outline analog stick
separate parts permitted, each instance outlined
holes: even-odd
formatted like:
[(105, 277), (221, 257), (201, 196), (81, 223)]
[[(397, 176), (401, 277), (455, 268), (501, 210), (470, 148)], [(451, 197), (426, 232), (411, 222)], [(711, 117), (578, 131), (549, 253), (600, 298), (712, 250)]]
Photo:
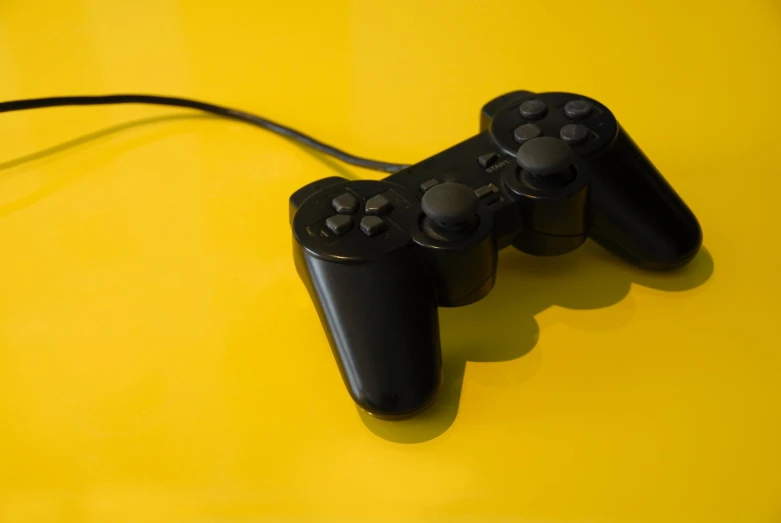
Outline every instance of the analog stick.
[(528, 141), (521, 146), (517, 153), (517, 162), (521, 169), (521, 179), (525, 184), (537, 189), (554, 189), (564, 187), (570, 184), (577, 177), (573, 165), (574, 159), (571, 147), (561, 139), (550, 137), (540, 137)]
[(446, 182), (434, 186), (425, 193), (421, 202), (422, 210), (426, 217), (424, 229), (429, 236), (439, 239), (455, 239), (452, 234), (459, 236), (472, 231), (477, 222), (478, 198), (472, 188), (458, 183)]

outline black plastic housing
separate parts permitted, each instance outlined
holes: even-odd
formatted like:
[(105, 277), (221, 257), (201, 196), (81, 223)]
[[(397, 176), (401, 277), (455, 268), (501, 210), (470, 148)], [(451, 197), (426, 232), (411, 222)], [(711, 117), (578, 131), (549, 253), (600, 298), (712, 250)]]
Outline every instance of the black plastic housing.
[[(420, 411), (433, 401), (443, 378), (437, 307), (454, 307), (470, 304), (488, 295), (495, 282), (498, 251), (510, 245), (534, 255), (559, 255), (577, 248), (590, 236), (615, 254), (645, 269), (672, 269), (688, 263), (699, 250), (703, 236), (696, 217), (617, 122), (607, 107), (592, 99), (569, 93), (535, 93), (519, 91), (496, 97), (481, 109), (479, 134), (381, 181), (350, 181), (335, 176), (316, 181), (295, 192), (289, 200), (296, 267), (313, 300), (347, 388), (355, 403), (374, 416), (396, 420)], [(564, 125), (578, 125), (589, 134), (586, 141), (571, 146), (572, 154), (558, 142), (547, 141), (566, 153), (564, 164), (549, 168), (560, 176), (555, 184), (521, 168), (516, 161), (515, 128), (530, 124), (537, 126), (544, 137), (558, 137)], [(480, 199), (475, 213), (470, 191), (450, 184), (433, 199), (444, 207), (438, 209), (427, 203), (427, 217), (420, 204), (425, 191), (445, 181), (468, 187)], [(518, 107), (532, 98), (545, 103), (545, 114), (534, 120), (526, 120)], [(462, 226), (433, 223), (460, 205), (467, 210)], [(571, 101), (589, 104), (590, 112), (575, 121), (564, 108)], [(378, 216), (367, 214), (366, 202), (380, 195), (387, 204)], [(346, 210), (333, 203), (336, 198), (356, 201), (354, 208)], [(460, 201), (439, 201), (444, 193), (459, 195)], [(371, 222), (382, 226), (374, 231), (363, 226)], [(334, 219), (347, 226), (332, 229)]]

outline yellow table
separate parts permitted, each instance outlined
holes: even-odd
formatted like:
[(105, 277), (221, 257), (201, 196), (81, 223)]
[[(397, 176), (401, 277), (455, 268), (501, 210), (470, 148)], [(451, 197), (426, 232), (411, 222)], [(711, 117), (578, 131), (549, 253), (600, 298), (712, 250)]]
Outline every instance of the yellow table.
[[(706, 247), (689, 267), (671, 275), (637, 271), (590, 245), (562, 258), (536, 259), (508, 249), (501, 254), (497, 288), (473, 307), (441, 311), (446, 378), (440, 399), (426, 415), (397, 424), (362, 417), (346, 394), (312, 304), (293, 268), (287, 212), (288, 194), (313, 179), (336, 174), (380, 179), (381, 174), (343, 167), (250, 126), (179, 111), (137, 106), (41, 110), (0, 117), (0, 522), (175, 523), (290, 521), (781, 522), (781, 275), (781, 134), (781, 5), (778, 0), (649, 2), (344, 0), (297, 2), (136, 0), (3, 0), (0, 5), (0, 99), (122, 92), (146, 92), (194, 97), (258, 112), (361, 155), (392, 161), (415, 162), (476, 133), (479, 107), (493, 96), (515, 89), (575, 91), (606, 103), (701, 219)], [(31, 157), (25, 156), (119, 123), (122, 128)]]

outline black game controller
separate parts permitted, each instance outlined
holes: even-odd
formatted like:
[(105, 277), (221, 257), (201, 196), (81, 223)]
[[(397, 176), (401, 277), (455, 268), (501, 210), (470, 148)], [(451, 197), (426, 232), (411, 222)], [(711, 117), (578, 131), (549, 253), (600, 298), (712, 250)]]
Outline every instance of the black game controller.
[(480, 134), (380, 181), (351, 181), (334, 176), (304, 186), (289, 198), (296, 266), (313, 299), (348, 390), (355, 402), (373, 416), (390, 419), (404, 418), (431, 404), (441, 383), (442, 366), (437, 308), (468, 305), (488, 295), (495, 282), (498, 250), (510, 245), (533, 255), (558, 255), (574, 250), (589, 237), (631, 263), (647, 269), (672, 269), (686, 264), (697, 254), (703, 237), (696, 217), (622, 128), (607, 107), (592, 99), (574, 94), (518, 91), (496, 98), (482, 108)]

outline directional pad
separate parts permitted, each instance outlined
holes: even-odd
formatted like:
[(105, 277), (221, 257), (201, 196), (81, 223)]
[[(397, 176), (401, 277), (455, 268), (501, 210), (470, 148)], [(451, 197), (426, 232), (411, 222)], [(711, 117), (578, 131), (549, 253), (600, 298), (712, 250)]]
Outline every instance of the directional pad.
[(338, 236), (344, 235), (352, 229), (354, 222), (352, 217), (345, 215), (336, 215), (327, 219), (325, 223), (327, 228), (329, 229)]
[(389, 212), (394, 208), (392, 203), (384, 194), (377, 194), (366, 201), (365, 212), (372, 215), (381, 215)]
[(345, 193), (337, 197), (332, 200), (332, 207), (338, 212), (342, 214), (352, 214), (358, 210), (358, 201), (355, 196), (349, 193)]

